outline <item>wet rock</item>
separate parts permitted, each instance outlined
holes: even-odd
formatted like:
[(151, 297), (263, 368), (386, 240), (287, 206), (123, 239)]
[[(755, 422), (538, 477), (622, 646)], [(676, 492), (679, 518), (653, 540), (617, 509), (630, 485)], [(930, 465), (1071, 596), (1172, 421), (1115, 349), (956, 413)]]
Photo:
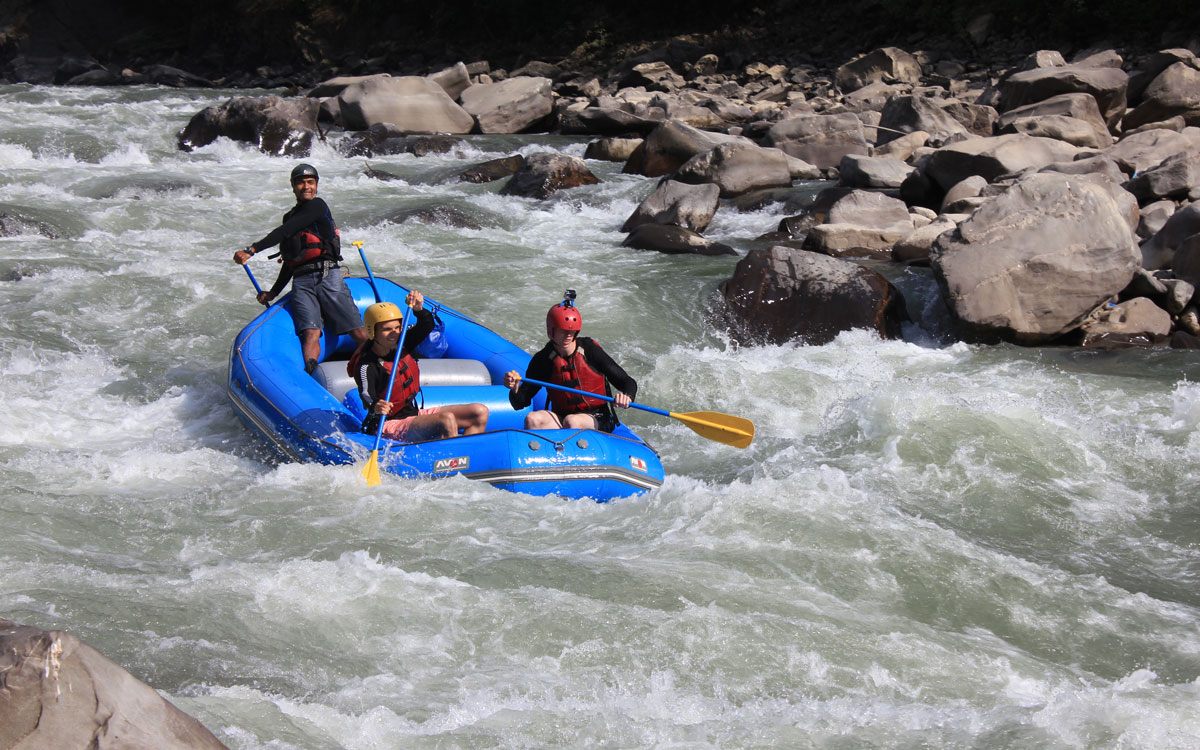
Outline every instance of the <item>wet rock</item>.
[(221, 105), (207, 108), (194, 115), (177, 137), (178, 147), (185, 152), (210, 144), (220, 137), (252, 144), (271, 155), (304, 156), (309, 155), (316, 126), (319, 102), (313, 99), (285, 99), (275, 96), (264, 97), (235, 97)]
[(1171, 332), (1171, 315), (1146, 297), (1139, 297), (1117, 304), (1105, 304), (1093, 311), (1079, 327), (1082, 335), (1081, 346), (1088, 348), (1111, 348), (1115, 346), (1148, 346), (1157, 341), (1164, 341)]
[(564, 113), (560, 120), (559, 129), (563, 134), (574, 135), (597, 135), (620, 136), (629, 134), (646, 135), (661, 125), (663, 121), (661, 117), (657, 118), (632, 113), (618, 107), (597, 107), (586, 108), (580, 111)]
[(624, 162), (628, 160), (643, 141), (641, 138), (623, 138), (609, 137), (599, 139), (589, 142), (585, 150), (584, 158), (606, 161), (615, 161)]
[(545, 199), (560, 190), (593, 184), (597, 184), (601, 181), (589, 170), (582, 159), (561, 154), (545, 153), (536, 153), (526, 157), (524, 166), (501, 188), (500, 194)]
[(411, 154), (415, 156), (448, 153), (463, 142), (459, 136), (437, 135), (410, 135), (404, 130), (390, 123), (377, 123), (365, 130), (349, 134), (343, 143), (342, 148), (348, 156), (364, 156), (371, 157), (384, 155)]
[(542, 125), (553, 109), (551, 81), (548, 77), (513, 77), (497, 83), (471, 86), (461, 93), (462, 108), (476, 119), (478, 132), (489, 134), (499, 133), (510, 134), (530, 131)]
[(526, 160), (519, 154), (491, 160), (474, 165), (458, 174), (459, 181), (474, 183), (485, 183), (512, 176), (524, 166)]
[(719, 203), (719, 187), (714, 184), (687, 184), (671, 180), (664, 180), (651, 195), (643, 201), (621, 227), (621, 231), (629, 232), (644, 224), (652, 223), (679, 226), (701, 234), (705, 230), (715, 214)]
[(415, 222), (428, 225), (437, 225), (459, 229), (481, 230), (483, 226), (472, 216), (458, 207), (449, 204), (439, 203), (439, 204), (401, 209), (390, 214), (386, 219), (395, 224), (410, 222)]
[(669, 254), (693, 254), (709, 256), (728, 255), (737, 255), (736, 251), (727, 245), (710, 240), (691, 230), (683, 227), (652, 223), (638, 225), (622, 243), (622, 246), (645, 250), (651, 250)]
[(842, 332), (859, 328), (874, 330), (883, 338), (898, 338), (905, 316), (903, 298), (899, 291), (881, 275), (856, 263), (777, 245), (766, 249), (754, 249), (738, 263), (732, 278), (722, 283), (720, 289), (725, 307), (725, 316), (735, 339), (743, 343), (781, 344), (795, 340), (812, 345), (827, 344)]
[(141, 72), (148, 83), (177, 88), (212, 88), (214, 85), (212, 81), (177, 68), (159, 64), (152, 64), (143, 68)]
[(1106, 189), (1074, 177), (1047, 173), (1031, 175), (1018, 181), (1005, 192), (987, 201), (953, 233), (942, 235), (935, 244), (930, 259), (951, 311), (967, 332), (985, 338), (1002, 338), (1021, 343), (1043, 343), (1073, 330), (1093, 308), (1127, 287), (1139, 261), (1135, 239), (1119, 207)]
[(660, 177), (674, 172), (695, 155), (706, 152), (723, 143), (752, 143), (745, 138), (703, 131), (679, 122), (667, 121), (655, 128), (631, 156), (623, 169), (623, 173), (640, 174), (652, 177)]
[(193, 717), (187, 715), (127, 671), (75, 637), (63, 631), (45, 631), (0, 619), (0, 673), (4, 689), (0, 691), (0, 747), (67, 750), (143, 750), (147, 748), (170, 748), (178, 750), (226, 750), (225, 746)]

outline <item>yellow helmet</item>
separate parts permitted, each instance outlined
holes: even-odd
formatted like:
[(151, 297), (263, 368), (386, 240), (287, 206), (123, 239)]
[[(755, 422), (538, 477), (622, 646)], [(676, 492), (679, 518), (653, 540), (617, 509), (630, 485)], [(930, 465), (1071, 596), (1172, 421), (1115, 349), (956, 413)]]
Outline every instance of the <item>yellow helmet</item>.
[(364, 323), (368, 338), (373, 338), (375, 326), (381, 323), (394, 320), (403, 320), (403, 315), (399, 307), (392, 303), (388, 302), (381, 302), (370, 305), (367, 309), (364, 316)]

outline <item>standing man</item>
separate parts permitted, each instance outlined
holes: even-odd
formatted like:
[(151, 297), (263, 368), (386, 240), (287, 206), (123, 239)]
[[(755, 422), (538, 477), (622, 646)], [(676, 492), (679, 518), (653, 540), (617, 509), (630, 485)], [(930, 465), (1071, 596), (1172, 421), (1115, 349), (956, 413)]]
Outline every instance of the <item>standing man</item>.
[[(549, 309), (546, 320), (547, 334), (550, 340), (531, 360), (527, 368), (526, 377), (612, 397), (618, 406), (627, 408), (637, 394), (637, 383), (591, 338), (577, 336), (582, 327), (582, 316), (573, 304), (574, 290), (568, 290), (565, 301)], [(525, 429), (592, 429), (611, 433), (619, 422), (609, 402), (555, 389), (548, 389), (550, 409), (531, 412), (525, 419)], [(510, 389), (509, 400), (514, 409), (521, 409), (529, 405), (542, 387), (524, 382), (515, 370), (504, 374), (503, 384)]]
[(316, 369), (320, 353), (320, 334), (327, 324), (336, 334), (349, 333), (360, 345), (368, 339), (361, 315), (345, 283), (340, 266), (340, 234), (326, 202), (317, 196), (319, 176), (315, 168), (303, 162), (291, 171), (291, 183), (297, 204), (284, 215), (282, 223), (263, 238), (233, 255), (236, 263), (244, 265), (253, 255), (279, 244), (282, 266), (277, 279), (269, 291), (260, 293), (256, 299), (266, 306), (292, 281), (291, 311), (297, 335), (300, 339), (306, 372), (310, 374)]

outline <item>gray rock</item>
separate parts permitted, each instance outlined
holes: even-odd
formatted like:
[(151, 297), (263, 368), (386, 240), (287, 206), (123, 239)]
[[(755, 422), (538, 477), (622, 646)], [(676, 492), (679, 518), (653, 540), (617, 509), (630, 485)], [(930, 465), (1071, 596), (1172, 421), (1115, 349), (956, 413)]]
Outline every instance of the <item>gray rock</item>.
[(1095, 98), (1091, 94), (1081, 93), (1069, 93), (1053, 96), (1041, 101), (1011, 109), (998, 117), (997, 126), (1001, 132), (1011, 132), (1007, 130), (1016, 120), (1029, 117), (1039, 117), (1052, 115), (1067, 116), (1086, 123), (1094, 134), (1091, 144), (1075, 144), (1079, 145), (1090, 145), (1097, 148), (1106, 148), (1112, 144), (1112, 138)]
[(1157, 270), (1171, 267), (1177, 249), (1189, 237), (1200, 232), (1200, 203), (1192, 203), (1174, 212), (1159, 231), (1141, 245), (1143, 267), (1149, 270)]
[(1200, 152), (1191, 151), (1178, 153), (1168, 157), (1156, 166), (1142, 172), (1127, 182), (1125, 187), (1143, 203), (1149, 203), (1162, 199), (1200, 199)]
[(1099, 307), (1085, 318), (1080, 327), (1082, 335), (1082, 346), (1091, 348), (1118, 345), (1149, 345), (1168, 336), (1171, 331), (1171, 315), (1146, 297), (1138, 297), (1133, 299), (1113, 305), (1106, 304)]
[(1200, 287), (1200, 234), (1193, 234), (1180, 243), (1174, 254), (1171, 267), (1177, 279), (1183, 280), (1195, 287)]
[(840, 184), (847, 187), (877, 189), (898, 189), (914, 168), (903, 161), (897, 159), (859, 155), (848, 155), (843, 158), (838, 167)]
[(979, 197), (988, 184), (987, 180), (978, 175), (972, 175), (955, 184), (948, 190), (942, 202), (941, 209), (943, 213), (951, 212), (952, 213), (961, 208), (958, 204), (965, 200)]
[(907, 162), (911, 161), (918, 149), (926, 145), (930, 138), (930, 134), (922, 130), (917, 130), (906, 134), (897, 136), (877, 145), (871, 149), (871, 155), (883, 158), (894, 158)]
[(868, 154), (869, 150), (866, 140), (862, 122), (853, 113), (830, 115), (809, 115), (781, 120), (770, 127), (763, 140), (763, 145), (778, 148), (786, 153), (823, 169), (837, 166), (846, 154)]
[(1192, 64), (1177, 62), (1162, 71), (1145, 90), (1142, 102), (1123, 118), (1123, 128), (1133, 129), (1147, 123), (1164, 120), (1181, 115), (1192, 124), (1200, 124), (1200, 71)]
[(709, 256), (728, 255), (737, 255), (736, 251), (727, 245), (710, 240), (691, 230), (681, 227), (662, 224), (647, 223), (639, 226), (622, 242), (622, 246), (645, 250), (651, 250), (668, 254), (693, 254)]
[(348, 130), (365, 130), (376, 123), (391, 123), (405, 133), (438, 133), (461, 134), (469, 133), (475, 125), (475, 119), (451, 99), (442, 87), (428, 78), (416, 76), (393, 77), (382, 76), (368, 78), (348, 85), (337, 97), (344, 127)]
[(744, 343), (780, 344), (795, 340), (812, 345), (827, 344), (843, 331), (861, 328), (873, 330), (886, 339), (899, 337), (902, 322), (906, 319), (903, 297), (897, 289), (881, 275), (856, 263), (783, 246), (773, 246), (766, 249), (754, 249), (738, 263), (732, 278), (720, 284), (727, 318), (733, 337)]
[(644, 143), (642, 138), (629, 138), (607, 137), (589, 142), (585, 150), (584, 158), (606, 161), (617, 161), (624, 162), (628, 160), (640, 144)]
[(755, 190), (789, 186), (791, 182), (791, 168), (786, 156), (781, 150), (770, 148), (762, 148), (748, 143), (725, 143), (694, 156), (682, 165), (674, 174), (674, 179), (691, 184), (712, 183), (719, 187), (721, 197), (729, 198)]
[(945, 191), (973, 174), (981, 176), (990, 182), (1003, 175), (1015, 174), (1027, 169), (1038, 169), (1055, 162), (1071, 160), (1080, 152), (1078, 148), (1059, 140), (1015, 134), (1011, 134), (958, 142), (942, 148), (933, 153), (925, 164), (924, 173)]
[(1172, 155), (1189, 151), (1200, 150), (1200, 128), (1187, 128), (1184, 132), (1156, 129), (1140, 132), (1123, 137), (1120, 141), (1103, 152), (1111, 158), (1127, 173), (1131, 176), (1148, 170), (1156, 166)]
[(194, 115), (177, 137), (179, 148), (186, 152), (210, 144), (220, 137), (253, 144), (266, 154), (304, 157), (309, 154), (316, 127), (320, 103), (314, 99), (285, 99), (274, 96), (262, 97), (234, 97), (221, 105), (207, 108)]
[(664, 180), (652, 194), (643, 201), (621, 227), (621, 231), (629, 232), (644, 224), (651, 223), (679, 226), (701, 234), (705, 230), (715, 214), (719, 204), (719, 187), (714, 184), (687, 184), (671, 180)]
[(939, 237), (946, 233), (954, 230), (957, 226), (956, 222), (943, 216), (938, 218), (927, 224), (917, 228), (894, 244), (892, 251), (893, 260), (904, 263), (912, 263), (927, 262), (933, 245)]
[(1177, 207), (1175, 201), (1161, 200), (1152, 203), (1141, 208), (1139, 225), (1136, 231), (1137, 236), (1144, 239), (1151, 237), (1161, 231), (1170, 217), (1174, 214)]
[(549, 78), (524, 76), (511, 78), (497, 83), (471, 86), (461, 93), (462, 108), (476, 119), (479, 132), (486, 134), (502, 133), (507, 134), (525, 132), (542, 123), (553, 110), (551, 82)]
[(205, 727), (96, 650), (64, 631), (44, 631), (0, 618), (0, 748), (27, 750), (145, 750), (152, 747), (167, 750), (228, 750)]
[(1196, 286), (1187, 280), (1179, 278), (1173, 278), (1162, 281), (1167, 288), (1166, 303), (1167, 309), (1171, 314), (1178, 315), (1189, 305), (1195, 296)]
[(479, 184), (486, 183), (511, 176), (517, 172), (524, 166), (525, 158), (519, 154), (490, 160), (474, 165), (458, 174), (459, 181)]
[(1126, 106), (1126, 89), (1129, 77), (1121, 69), (1105, 67), (1089, 67), (1078, 65), (1068, 65), (1060, 67), (1042, 68), (1020, 72), (1009, 76), (1001, 85), (1002, 96), (1001, 110), (1006, 112), (1016, 107), (1041, 101), (1065, 93), (1087, 93), (1095, 97), (1103, 118), (1110, 129), (1114, 128), (1124, 114)]
[(884, 47), (863, 55), (839, 67), (836, 72), (836, 84), (844, 91), (849, 92), (879, 81), (919, 83), (921, 75), (921, 66), (914, 56), (896, 47)]
[(702, 131), (679, 122), (667, 121), (655, 128), (625, 164), (623, 172), (655, 177), (663, 176), (674, 172), (695, 155), (706, 152), (723, 143), (737, 143), (752, 144), (750, 140), (740, 137)]
[(1048, 173), (1030, 175), (987, 202), (953, 232), (939, 237), (929, 258), (955, 318), (970, 332), (986, 338), (997, 337), (1023, 343), (1043, 343), (1073, 330), (1094, 308), (1126, 287), (1138, 266), (1137, 245), (1120, 209), (1107, 190), (1077, 178)]
[(427, 77), (442, 87), (451, 99), (458, 99), (462, 92), (472, 85), (471, 80), (471, 75), (464, 63), (460, 61), (454, 65), (432, 74)]
[(535, 153), (526, 157), (524, 165), (501, 189), (500, 194), (546, 199), (559, 190), (594, 184), (601, 182), (588, 168), (581, 158), (561, 154), (547, 153)]

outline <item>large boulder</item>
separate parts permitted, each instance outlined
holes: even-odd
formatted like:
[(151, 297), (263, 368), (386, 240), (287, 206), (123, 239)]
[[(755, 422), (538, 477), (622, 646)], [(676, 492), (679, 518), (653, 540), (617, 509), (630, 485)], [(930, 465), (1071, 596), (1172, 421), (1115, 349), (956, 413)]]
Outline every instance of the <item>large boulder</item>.
[(1200, 124), (1200, 72), (1194, 63), (1177, 62), (1164, 69), (1145, 89), (1142, 102), (1133, 110), (1125, 115), (1122, 124), (1127, 131), (1148, 123), (1163, 121), (1175, 116), (1182, 116), (1192, 125)]
[(1176, 251), (1191, 235), (1200, 234), (1200, 203), (1192, 203), (1171, 214), (1160, 231), (1141, 244), (1142, 264), (1147, 270), (1158, 270), (1172, 267)]
[(922, 71), (920, 63), (912, 54), (895, 47), (887, 47), (878, 49), (854, 59), (838, 68), (835, 75), (836, 84), (845, 92), (851, 92), (877, 82), (895, 83), (893, 82), (919, 83)]
[(914, 223), (903, 201), (877, 192), (865, 190), (854, 190), (835, 200), (829, 208), (824, 223), (811, 227), (804, 241), (805, 249), (837, 257), (872, 257), (880, 259), (891, 259), (893, 245), (913, 231)]
[(18, 750), (228, 750), (204, 726), (96, 650), (64, 631), (46, 631), (0, 619), (0, 748)]
[(618, 106), (595, 106), (576, 111), (569, 111), (562, 114), (559, 124), (559, 130), (566, 135), (598, 135), (619, 136), (632, 133), (642, 135), (648, 134), (661, 125), (663, 121), (661, 117), (656, 118), (640, 114), (632, 113)]
[(605, 137), (589, 142), (585, 150), (584, 158), (606, 161), (626, 162), (644, 139), (638, 138)]
[(1165, 198), (1199, 200), (1200, 196), (1200, 152), (1190, 151), (1172, 155), (1159, 164), (1137, 175), (1126, 183), (1126, 188), (1135, 195), (1139, 202), (1148, 204)]
[(753, 143), (747, 139), (737, 136), (706, 132), (677, 121), (665, 121), (648, 134), (643, 142), (634, 152), (623, 168), (623, 173), (638, 174), (651, 177), (660, 177), (674, 172), (695, 155), (706, 152), (723, 143)]
[(457, 99), (468, 88), (472, 85), (470, 72), (465, 64), (460, 61), (454, 65), (429, 75), (428, 78), (443, 88), (451, 99)]
[(1139, 132), (1128, 135), (1106, 150), (1105, 154), (1111, 158), (1126, 172), (1132, 176), (1155, 167), (1171, 156), (1188, 151), (1200, 151), (1200, 128), (1189, 127), (1180, 132), (1162, 129), (1153, 129)]
[(889, 100), (881, 111), (879, 124), (880, 128), (876, 143), (877, 148), (911, 133), (922, 132), (926, 134), (924, 141), (939, 144), (972, 136), (967, 127), (942, 106), (947, 101), (924, 96), (898, 96)]
[(1001, 133), (1010, 132), (1026, 132), (1031, 135), (1037, 135), (1016, 127), (1015, 123), (1021, 119), (1051, 116), (1063, 116), (1072, 118), (1081, 122), (1094, 134), (1087, 143), (1076, 143), (1096, 148), (1106, 148), (1112, 145), (1112, 137), (1094, 97), (1084, 93), (1068, 93), (1050, 97), (1041, 101), (1011, 109), (1000, 115), (997, 124)]
[(719, 187), (714, 184), (688, 184), (671, 180), (663, 180), (651, 195), (643, 201), (621, 227), (621, 231), (628, 232), (644, 224), (650, 223), (679, 226), (698, 232), (703, 232), (717, 211), (719, 200)]
[(752, 144), (735, 142), (722, 144), (692, 157), (675, 172), (674, 179), (691, 184), (712, 183), (719, 187), (721, 197), (730, 198), (755, 190), (790, 186), (792, 179), (788, 156), (778, 149), (758, 147)]
[(495, 83), (470, 86), (461, 93), (462, 108), (475, 117), (479, 132), (486, 134), (501, 133), (507, 134), (523, 132), (539, 124), (553, 111), (552, 82), (549, 78), (537, 77), (516, 77)]
[(898, 189), (915, 168), (900, 159), (880, 157), (872, 157), (854, 154), (845, 156), (839, 164), (839, 184), (845, 187), (875, 189)]
[(463, 142), (460, 136), (436, 135), (412, 135), (390, 123), (377, 123), (365, 130), (352, 132), (341, 142), (341, 149), (349, 156), (368, 156), (393, 155), (406, 153), (418, 156), (423, 156), (435, 153), (448, 153)]
[(548, 153), (536, 153), (525, 157), (525, 162), (500, 191), (500, 195), (514, 195), (523, 197), (546, 198), (560, 190), (598, 183), (601, 181), (587, 168), (586, 163), (580, 158), (562, 154)]
[(391, 123), (406, 133), (438, 133), (463, 134), (471, 132), (475, 119), (454, 101), (439, 84), (425, 77), (413, 76), (379, 76), (367, 78), (349, 85), (337, 95), (338, 105), (344, 127), (348, 130), (364, 130), (378, 123)]
[(1114, 129), (1125, 112), (1128, 75), (1119, 68), (1105, 67), (1095, 67), (1073, 64), (1060, 67), (1042, 68), (1015, 73), (1002, 82), (1002, 98), (1001, 111), (1006, 112), (1017, 107), (1041, 101), (1065, 93), (1086, 93), (1095, 97), (1103, 118), (1110, 129)]
[(1078, 148), (1061, 140), (1016, 134), (1011, 134), (958, 142), (942, 148), (931, 154), (925, 165), (924, 173), (942, 189), (947, 190), (970, 175), (979, 175), (991, 182), (1000, 176), (1017, 173), (1029, 168), (1038, 169), (1055, 162), (1072, 160), (1079, 152)]
[(663, 224), (648, 223), (637, 226), (622, 243), (624, 247), (661, 252), (667, 254), (693, 254), (709, 256), (728, 255), (737, 255), (736, 251), (728, 245), (705, 238), (695, 231), (682, 227)]
[(1171, 315), (1146, 297), (1137, 297), (1118, 304), (1109, 303), (1101, 306), (1088, 315), (1080, 326), (1081, 345), (1090, 348), (1106, 348), (1135, 345), (1145, 346), (1166, 340), (1171, 331)]
[(194, 115), (177, 137), (179, 149), (189, 151), (210, 144), (220, 137), (253, 144), (265, 153), (284, 156), (308, 156), (317, 124), (317, 114), (321, 103), (314, 99), (285, 99), (275, 96), (262, 97), (235, 97), (218, 106), (209, 107)]
[(770, 127), (763, 139), (763, 145), (777, 148), (788, 154), (823, 169), (837, 166), (843, 157), (849, 154), (868, 155), (869, 151), (861, 119), (850, 113), (829, 115), (808, 115), (781, 120)]
[(857, 263), (779, 245), (753, 250), (737, 264), (732, 277), (719, 287), (726, 306), (726, 317), (734, 337), (745, 343), (780, 344), (795, 340), (814, 345), (827, 344), (843, 331), (860, 328), (872, 329), (885, 339), (899, 337), (902, 322), (906, 319), (903, 297), (897, 289), (880, 274)]
[(940, 236), (929, 257), (951, 310), (967, 331), (985, 338), (1001, 338), (1023, 343), (1045, 342), (1071, 331), (1097, 306), (1126, 287), (1141, 260), (1133, 234), (1110, 191), (1088, 181), (1053, 173), (1036, 173), (1018, 181), (1005, 192), (987, 201), (954, 232)]

